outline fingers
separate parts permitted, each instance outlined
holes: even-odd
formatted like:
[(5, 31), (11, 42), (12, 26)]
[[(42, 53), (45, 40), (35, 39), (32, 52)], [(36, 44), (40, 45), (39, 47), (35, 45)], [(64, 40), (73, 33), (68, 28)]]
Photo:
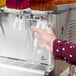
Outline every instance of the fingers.
[[(50, 42), (52, 41), (53, 37), (51, 36), (54, 36), (54, 33), (51, 28), (47, 27), (46, 28), (41, 30), (42, 29), (37, 28), (34, 26), (31, 27), (31, 28), (34, 32), (39, 33), (35, 35), (37, 36), (34, 36), (40, 40), (43, 40), (44, 42), (44, 44), (38, 44), (38, 47), (44, 48), (48, 50), (48, 51), (52, 51), (52, 46), (51, 48)], [(52, 39), (51, 40), (51, 38), (52, 38)]]
[(53, 30), (51, 28), (47, 27), (42, 30), (45, 30), (48, 34), (52, 34), (53, 32)]
[(42, 37), (39, 35), (37, 35), (34, 37), (40, 40), (42, 40)]
[(36, 32), (41, 35), (45, 34), (44, 33), (44, 31), (35, 27), (36, 26), (32, 26), (31, 29), (35, 32)]
[(32, 26), (31, 29), (35, 32), (36, 32), (41, 35), (45, 34), (46, 33), (50, 34), (54, 34), (53, 30), (51, 28), (47, 27), (46, 27), (42, 30), (37, 28), (34, 26)]

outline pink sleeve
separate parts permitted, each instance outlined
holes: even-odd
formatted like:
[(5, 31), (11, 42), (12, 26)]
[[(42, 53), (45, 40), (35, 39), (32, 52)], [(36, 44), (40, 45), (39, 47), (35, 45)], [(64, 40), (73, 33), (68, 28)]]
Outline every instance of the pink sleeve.
[(68, 42), (64, 40), (59, 39), (55, 39), (53, 43), (53, 51), (55, 58), (55, 59), (64, 60), (69, 63), (72, 64), (76, 65), (76, 44), (72, 43), (73, 42)]

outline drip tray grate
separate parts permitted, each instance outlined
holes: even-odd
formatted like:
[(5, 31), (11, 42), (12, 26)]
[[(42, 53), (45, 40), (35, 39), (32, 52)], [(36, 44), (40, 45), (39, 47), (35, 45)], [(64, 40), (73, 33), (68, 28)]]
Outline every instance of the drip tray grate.
[(31, 68), (31, 69), (44, 71), (47, 69), (45, 68), (49, 66), (47, 65), (45, 65), (37, 63), (31, 63), (33, 62), (23, 60), (11, 58), (5, 57), (0, 57), (0, 63), (9, 65), (16, 66), (24, 68)]

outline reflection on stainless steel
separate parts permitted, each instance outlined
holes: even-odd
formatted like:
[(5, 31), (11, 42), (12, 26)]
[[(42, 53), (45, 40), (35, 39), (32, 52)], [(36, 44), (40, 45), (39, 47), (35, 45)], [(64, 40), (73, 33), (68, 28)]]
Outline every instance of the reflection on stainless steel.
[[(76, 2), (75, 4), (71, 4), (67, 5), (56, 6), (56, 10), (53, 12), (55, 17), (56, 17), (56, 21), (55, 25), (57, 26), (55, 30), (56, 33), (58, 38), (66, 40), (70, 42), (74, 42), (75, 44), (76, 40)], [(71, 67), (70, 76), (72, 76), (76, 75), (75, 71), (76, 71), (75, 69), (76, 67), (74, 66)]]

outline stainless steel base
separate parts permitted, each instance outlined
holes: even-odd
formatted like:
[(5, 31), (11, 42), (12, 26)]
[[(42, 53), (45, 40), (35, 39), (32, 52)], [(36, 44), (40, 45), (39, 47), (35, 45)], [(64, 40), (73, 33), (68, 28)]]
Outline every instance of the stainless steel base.
[[(31, 62), (30, 64), (30, 61), (26, 61), (22, 60), (9, 58), (1, 57), (0, 58), (0, 76), (53, 76), (53, 68), (48, 65), (35, 63)], [(47, 71), (46, 73), (46, 67), (50, 67), (50, 72)]]

